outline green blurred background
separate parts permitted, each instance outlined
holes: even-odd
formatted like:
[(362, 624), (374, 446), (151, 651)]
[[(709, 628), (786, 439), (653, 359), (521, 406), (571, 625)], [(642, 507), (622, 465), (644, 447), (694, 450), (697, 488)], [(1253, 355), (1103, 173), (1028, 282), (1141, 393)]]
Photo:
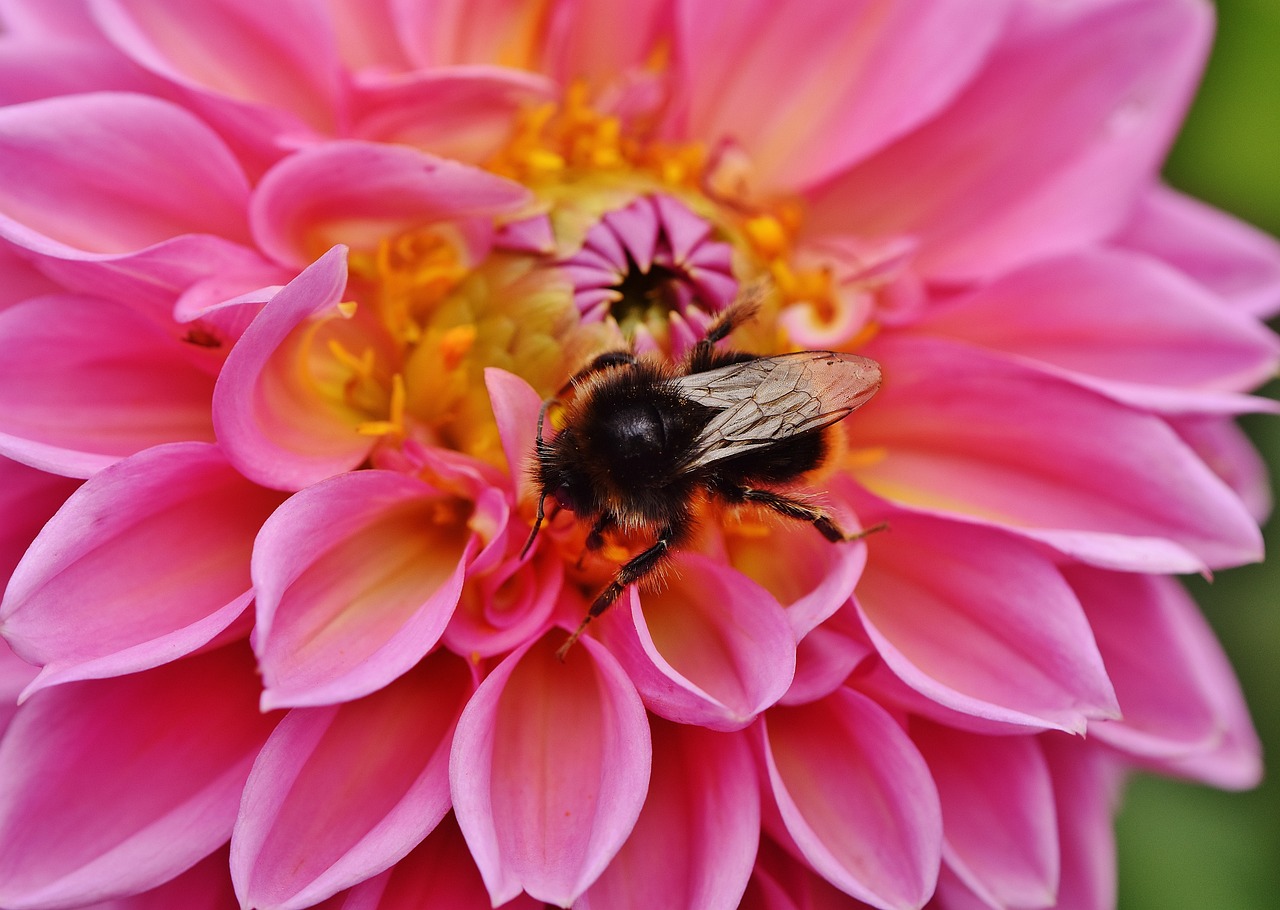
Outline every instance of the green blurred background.
[[(1267, 778), (1259, 789), (1243, 794), (1222, 793), (1179, 782), (1140, 776), (1129, 787), (1118, 826), (1120, 910), (1191, 910), (1278, 910), (1280, 906), (1280, 521), (1273, 519), (1267, 527), (1268, 563), (1221, 573), (1213, 584), (1190, 584), (1238, 671), (1266, 752)], [(1204, 82), (1165, 172), (1174, 185), (1230, 211), (1276, 235), (1280, 235), (1280, 0), (1218, 0), (1219, 31)], [(1247, 418), (1244, 422), (1280, 479), (1280, 418)], [(1280, 384), (1272, 384), (1267, 393), (1280, 398)]]

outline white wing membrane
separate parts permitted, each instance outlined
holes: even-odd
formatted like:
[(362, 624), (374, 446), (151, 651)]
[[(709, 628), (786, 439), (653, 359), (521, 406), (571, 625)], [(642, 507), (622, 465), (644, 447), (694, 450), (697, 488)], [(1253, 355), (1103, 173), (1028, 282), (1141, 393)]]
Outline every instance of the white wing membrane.
[(672, 381), (678, 392), (690, 401), (719, 411), (704, 429), (692, 450), (686, 470), (738, 455), (799, 434), (820, 429), (838, 422), (873, 396), (880, 383), (880, 368), (873, 360), (854, 354), (819, 351), (806, 351), (748, 361), (681, 377)]

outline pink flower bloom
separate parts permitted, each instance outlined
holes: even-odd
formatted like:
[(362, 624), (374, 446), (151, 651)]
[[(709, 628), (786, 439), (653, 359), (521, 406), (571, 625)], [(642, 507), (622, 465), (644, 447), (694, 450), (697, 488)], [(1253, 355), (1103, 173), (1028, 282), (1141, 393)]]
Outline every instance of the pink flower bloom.
[[(1258, 560), (1268, 482), (1232, 419), (1275, 406), (1249, 393), (1280, 366), (1280, 345), (1259, 320), (1280, 311), (1280, 245), (1158, 184), (1157, 169), (1196, 83), (1212, 27), (1202, 0), (1043, 4), (1020, 0), (502, 2), (7, 0), (0, 72), (0, 570), (8, 583), (0, 610), (0, 905), (12, 909), (537, 907), (727, 909), (1109, 907), (1114, 901), (1113, 801), (1130, 767), (1241, 789), (1259, 778), (1258, 744), (1228, 664), (1175, 575)], [(595, 596), (654, 529), (613, 528), (587, 548), (588, 527), (555, 504), (526, 556), (538, 494), (531, 469), (540, 404), (597, 353), (633, 349), (653, 359), (682, 357), (745, 287), (763, 302), (731, 344), (764, 357), (807, 347), (860, 353), (879, 363), (885, 384), (864, 410), (837, 425), (827, 463), (800, 487), (846, 529), (889, 529), (835, 545), (803, 523), (709, 499), (662, 585), (631, 586), (560, 662), (554, 654)]]

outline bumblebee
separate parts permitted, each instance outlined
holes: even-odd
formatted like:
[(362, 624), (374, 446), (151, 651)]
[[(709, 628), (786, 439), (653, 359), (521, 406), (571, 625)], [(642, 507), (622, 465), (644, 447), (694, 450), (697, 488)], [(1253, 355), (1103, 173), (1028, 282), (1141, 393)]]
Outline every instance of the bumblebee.
[[(880, 386), (881, 370), (875, 361), (858, 355), (827, 351), (807, 351), (764, 357), (714, 347), (752, 314), (753, 307), (735, 304), (716, 321), (680, 365), (640, 358), (627, 351), (605, 352), (571, 377), (557, 395), (543, 403), (537, 425), (534, 475), (540, 491), (534, 524), (521, 556), (528, 552), (543, 522), (547, 498), (591, 525), (585, 541), (588, 552), (601, 549), (609, 532), (652, 532), (654, 542), (621, 566), (557, 654), (562, 658), (591, 620), (605, 611), (632, 584), (644, 582), (693, 534), (696, 504), (705, 496), (731, 504), (755, 504), (792, 519), (809, 522), (832, 543), (852, 539), (820, 508), (776, 489), (789, 486), (822, 464), (830, 449), (828, 430), (870, 399)], [(562, 429), (549, 440), (543, 438), (545, 416), (552, 405), (563, 407)]]

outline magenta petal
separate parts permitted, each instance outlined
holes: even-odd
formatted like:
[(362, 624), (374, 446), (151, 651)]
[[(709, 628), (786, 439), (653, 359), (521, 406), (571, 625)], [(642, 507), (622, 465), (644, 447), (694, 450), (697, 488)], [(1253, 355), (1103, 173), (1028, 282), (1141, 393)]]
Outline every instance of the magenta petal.
[(85, 477), (121, 458), (160, 443), (214, 439), (209, 410), (214, 380), (192, 363), (182, 342), (124, 306), (93, 298), (62, 295), (32, 299), (0, 313), (0, 452), (55, 473)]
[(1059, 876), (1057, 828), (1053, 789), (1045, 759), (1035, 737), (977, 735), (918, 721), (912, 723), (911, 736), (928, 763), (941, 800), (944, 830), (943, 859), (968, 887), (992, 907), (1053, 907)]
[(1225, 656), (1194, 602), (1180, 585), (1171, 579), (1072, 567), (1066, 573), (1088, 615), (1116, 690), (1123, 717), (1119, 720), (1091, 725), (1088, 731), (1098, 739), (1166, 773), (1187, 773), (1215, 786), (1242, 789), (1256, 785), (1262, 774), (1260, 747), (1239, 688)]
[(1158, 257), (1244, 312), (1261, 317), (1271, 317), (1280, 311), (1280, 241), (1220, 210), (1165, 187), (1156, 187), (1146, 195), (1125, 228), (1115, 239), (1117, 243)]
[[(771, 594), (735, 570), (700, 554), (682, 554), (662, 590), (640, 595), (632, 588), (616, 615), (601, 623), (606, 642), (622, 663), (651, 712), (679, 723), (692, 723), (718, 730), (739, 730), (784, 694), (794, 675), (796, 644), (786, 613)], [(629, 600), (630, 618), (622, 613)]]
[(15, 38), (7, 33), (0, 43), (0, 105), (6, 106), (50, 97), (109, 90), (156, 94), (163, 93), (162, 84), (109, 47), (102, 44), (71, 39), (64, 34), (49, 38)]
[(353, 699), (384, 687), (419, 661), (438, 641), (458, 601), (466, 566), (476, 551), (478, 539), (468, 525), (470, 505), (443, 494), (414, 477), (388, 471), (368, 470), (337, 476), (292, 496), (264, 525), (254, 548), (252, 568), (258, 615), (254, 641), (264, 679), (264, 707), (326, 705)]
[(298, 364), (282, 346), (291, 333), (310, 317), (334, 307), (342, 298), (347, 276), (345, 247), (335, 247), (306, 269), (268, 302), (229, 354), (213, 393), (213, 419), (218, 439), (233, 464), (248, 478), (269, 487), (294, 490), (360, 465), (372, 446), (371, 438), (358, 435), (354, 420), (329, 403), (319, 392), (297, 385)]
[(0, 514), (5, 517), (0, 526), (0, 584), (7, 584), (14, 568), (46, 522), (79, 486), (78, 481), (47, 473), (4, 458), (0, 458)]
[(771, 710), (761, 725), (770, 785), (788, 835), (816, 871), (846, 893), (884, 910), (922, 907), (933, 891), (941, 858), (942, 821), (937, 792), (924, 761), (899, 725), (878, 704), (850, 689), (841, 689), (825, 700), (797, 707), (781, 707)]
[(165, 664), (206, 644), (244, 612), (250, 600), (249, 559), (257, 529), (280, 501), (280, 495), (244, 481), (213, 445), (190, 443), (152, 448), (103, 470), (72, 495), (41, 532), (14, 573), (0, 610), (4, 633), (25, 659), (45, 666), (32, 689), (72, 680), (118, 675)]
[(888, 666), (910, 686), (950, 709), (1005, 723), (1083, 732), (1087, 719), (1118, 715), (1114, 696), (1084, 612), (1058, 570), (1041, 551), (1011, 536), (986, 529), (904, 514), (890, 516), (890, 529), (869, 544), (873, 555), (855, 596), (868, 633)]
[(1116, 905), (1116, 850), (1113, 820), (1121, 776), (1115, 766), (1105, 758), (1101, 751), (1078, 740), (1060, 736), (1042, 738), (1042, 745), (1053, 780), (1058, 821), (1061, 864), (1060, 886), (1056, 906), (1076, 910), (1113, 910)]
[(6, 640), (0, 638), (0, 735), (6, 730), (17, 710), (19, 696), (36, 676), (39, 668), (24, 661), (13, 652)]
[(874, 492), (911, 509), (1003, 526), (1091, 564), (1132, 571), (1185, 572), (1255, 560), (1261, 555), (1261, 539), (1254, 520), (1242, 503), (1185, 445), (1162, 420), (1125, 407), (1070, 382), (1009, 359), (940, 339), (895, 337), (877, 341), (866, 352), (887, 365), (886, 382), (873, 405), (857, 415), (856, 444), (885, 452), (883, 460), (854, 470), (859, 481)]
[(891, 238), (910, 234), (921, 240), (920, 267), (931, 276), (956, 280), (995, 275), (1017, 265), (1099, 241), (1121, 227), (1158, 168), (1198, 78), (1211, 37), (1212, 11), (1206, 4), (1137, 0), (1126, 3), (1020, 6), (1013, 25), (967, 89), (938, 117), (816, 191), (808, 229), (818, 233), (856, 229), (861, 237)]
[(175, 878), (155, 888), (141, 893), (90, 905), (81, 910), (191, 910), (240, 910), (228, 869), (227, 851), (221, 848)]
[(232, 845), (232, 868), (242, 905), (261, 908), (304, 908), (389, 867), (409, 853), (445, 815), (449, 808), (448, 757), (455, 722), (474, 687), (468, 666), (448, 652), (439, 652), (385, 688), (362, 699), (336, 707), (292, 710), (268, 739), (247, 782)]
[(72, 683), (40, 693), (21, 708), (0, 748), (0, 904), (14, 908), (74, 906), (153, 888), (184, 870), (223, 844), (230, 835), (242, 789), (255, 756), (276, 721), (256, 711), (258, 683), (249, 649), (237, 645), (175, 662), (147, 672), (106, 680)]
[(508, 468), (516, 493), (517, 502), (536, 495), (537, 489), (530, 470), (533, 458), (537, 420), (541, 401), (536, 391), (522, 378), (499, 368), (490, 367), (485, 369), (484, 376)]
[(547, 636), (516, 651), (489, 674), (460, 718), (451, 756), (451, 779), (455, 813), (495, 906), (511, 899), (523, 889), (535, 898), (567, 908), (599, 877), (630, 833), (640, 813), (650, 778), (651, 744), (648, 722), (641, 701), (622, 669), (605, 649), (588, 637), (580, 641), (562, 664), (555, 656), (556, 640)]
[[(976, 15), (970, 3), (930, 0), (887, 3), (835, 1), (779, 4), (770, 0), (723, 5), (684, 2), (677, 5), (680, 76), (687, 93), (687, 128), (712, 145), (731, 137), (749, 153), (764, 185), (794, 189), (813, 183), (874, 152), (932, 115), (962, 88), (986, 56), (1003, 25), (1005, 2), (984, 3)], [(766, 97), (788, 99), (784, 104), (760, 103)]]
[(54, 98), (0, 109), (0, 232), (19, 242), (32, 233), (89, 252), (123, 252), (139, 249), (184, 234), (212, 234), (235, 240), (247, 239), (245, 216), (248, 188), (244, 175), (224, 144), (209, 128), (185, 110), (161, 100), (138, 95), (101, 93)]
[(335, 141), (303, 150), (290, 156), (267, 173), (254, 192), (251, 208), (251, 226), (262, 249), (282, 262), (300, 267), (339, 238), (358, 246), (373, 245), (378, 239), (427, 224), (488, 217), (516, 210), (530, 199), (529, 191), (520, 185), (471, 166), (432, 156), (407, 147), (355, 141)]
[(1214, 472), (1233, 490), (1260, 526), (1265, 523), (1272, 511), (1273, 499), (1268, 466), (1248, 436), (1233, 419), (1219, 415), (1188, 415), (1170, 421), (1179, 435)]
[(698, 908), (702, 910), (736, 910), (754, 865), (760, 825), (759, 788), (755, 767), (746, 738), (717, 735), (691, 725), (676, 725), (653, 722), (653, 771), (645, 804), (636, 826), (612, 863), (574, 906), (580, 910), (647, 910), (651, 908)]

